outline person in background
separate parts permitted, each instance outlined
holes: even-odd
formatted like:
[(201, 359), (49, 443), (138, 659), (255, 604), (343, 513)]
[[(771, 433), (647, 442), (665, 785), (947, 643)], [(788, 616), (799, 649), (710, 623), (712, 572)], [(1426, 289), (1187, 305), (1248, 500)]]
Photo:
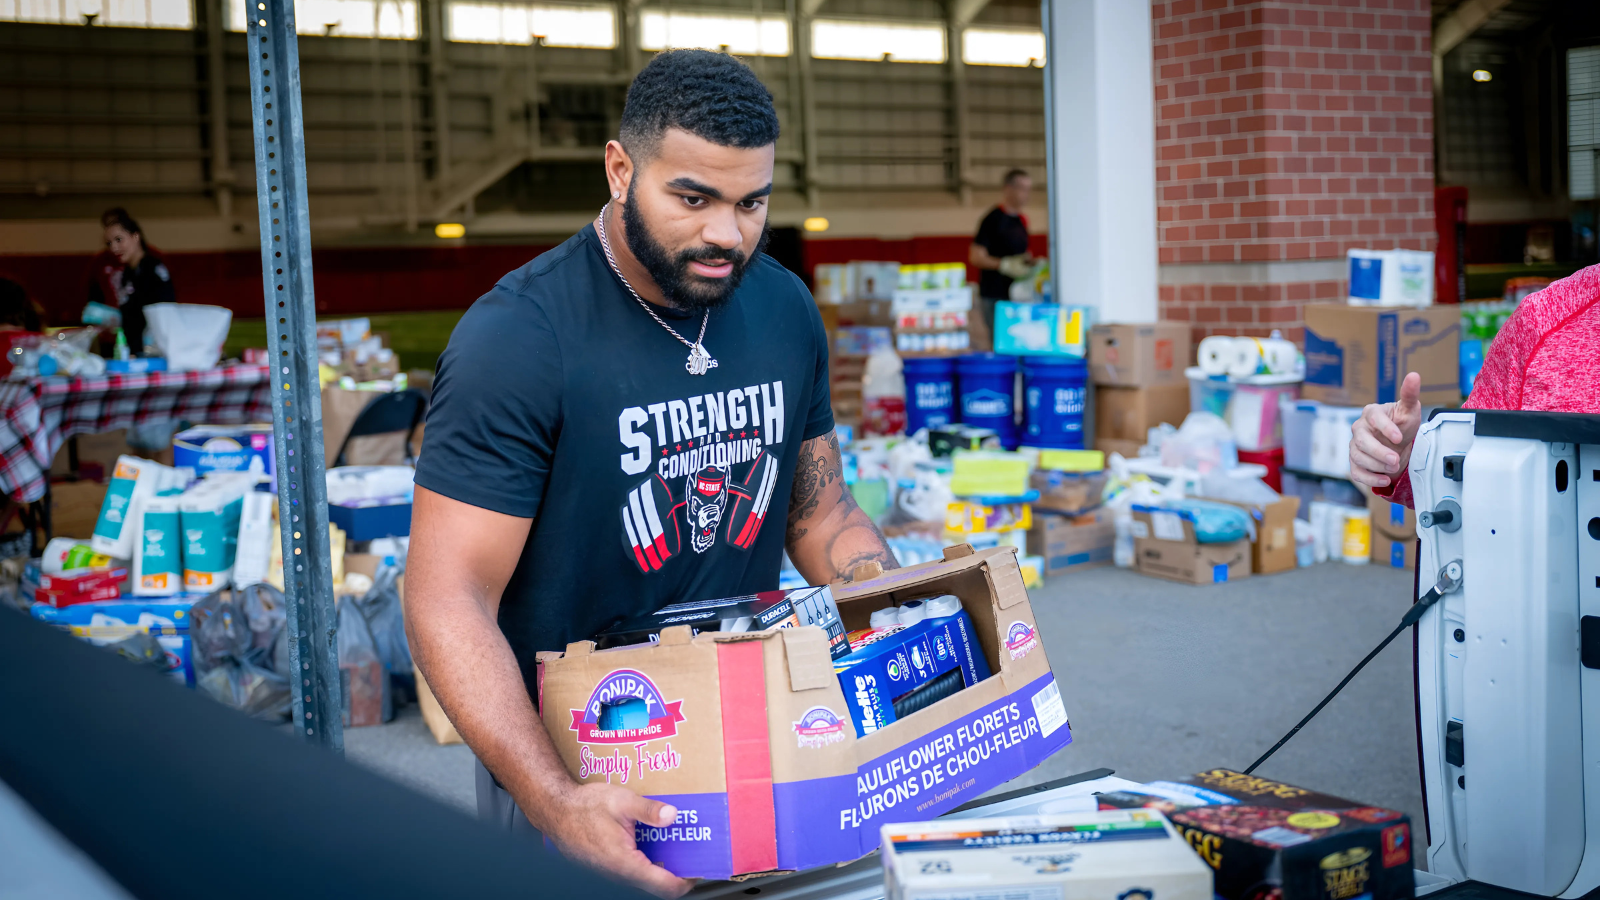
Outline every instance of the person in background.
[[(1600, 264), (1582, 270), (1524, 299), (1493, 341), (1463, 409), (1519, 410), (1600, 413)], [(1411, 508), (1414, 502), (1408, 467), (1413, 442), (1425, 416), (1419, 401), (1421, 377), (1415, 372), (1406, 374), (1397, 402), (1367, 405), (1353, 427), (1350, 455), (1352, 480), (1371, 487), (1374, 493)]]
[(101, 216), (106, 250), (96, 257), (92, 267), (88, 301), (103, 304), (119, 311), (123, 330), (130, 352), (136, 356), (144, 353), (145, 318), (142, 309), (151, 304), (176, 301), (170, 274), (160, 253), (146, 243), (138, 224), (125, 209), (118, 207), (107, 211)]
[(42, 333), (42, 316), (39, 308), (20, 284), (4, 277), (0, 277), (0, 331), (21, 331)]
[(983, 218), (969, 251), (969, 264), (979, 270), (980, 319), (992, 340), (995, 302), (1010, 299), (1010, 288), (1013, 280), (1028, 277), (1034, 262), (1028, 252), (1029, 243), (1028, 226), (1023, 210), (1031, 194), (1032, 180), (1026, 171), (1014, 167), (1003, 177), (1000, 203)]

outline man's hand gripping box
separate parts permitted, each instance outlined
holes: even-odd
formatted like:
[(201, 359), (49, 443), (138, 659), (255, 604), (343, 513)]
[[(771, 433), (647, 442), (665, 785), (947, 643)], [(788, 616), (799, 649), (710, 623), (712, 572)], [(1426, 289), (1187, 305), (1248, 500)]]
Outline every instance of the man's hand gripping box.
[(846, 629), (866, 628), (873, 609), (948, 593), (959, 597), (974, 626), (993, 676), (861, 738), (856, 737), (823, 631), (813, 626), (749, 633), (691, 635), (686, 625), (665, 629), (658, 644), (596, 652), (589, 641), (570, 644), (565, 653), (540, 654), (539, 689), (543, 721), (571, 774), (581, 781), (610, 781), (678, 808), (678, 822), (666, 828), (638, 826), (637, 844), (651, 859), (683, 877), (725, 878), (778, 870), (796, 870), (853, 860), (877, 848), (882, 824), (931, 819), (1032, 768), (1071, 741), (1070, 727), (1039, 636), (1012, 547), (980, 551), (961, 545), (945, 550), (945, 559), (884, 573), (873, 564), (858, 570), (854, 582), (833, 587)]

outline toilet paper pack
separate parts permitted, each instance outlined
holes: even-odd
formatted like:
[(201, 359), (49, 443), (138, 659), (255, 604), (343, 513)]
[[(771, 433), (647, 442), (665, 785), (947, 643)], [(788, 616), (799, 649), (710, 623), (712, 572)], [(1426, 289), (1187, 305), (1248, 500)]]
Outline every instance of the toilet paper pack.
[(168, 467), (150, 460), (124, 455), (117, 460), (91, 540), (91, 545), (95, 551), (117, 559), (127, 560), (133, 557), (135, 542), (135, 521), (140, 507), (147, 498), (170, 489), (182, 489), (193, 476), (191, 469)]
[(168, 596), (183, 590), (182, 540), (178, 497), (174, 495), (150, 497), (143, 505), (136, 518), (136, 548), (133, 560), (132, 593), (137, 596)]
[(192, 591), (210, 591), (225, 586), (230, 582), (236, 555), (244, 495), (253, 490), (258, 477), (245, 473), (216, 473), (180, 496), (178, 505), (183, 536), (183, 576), (185, 589)]

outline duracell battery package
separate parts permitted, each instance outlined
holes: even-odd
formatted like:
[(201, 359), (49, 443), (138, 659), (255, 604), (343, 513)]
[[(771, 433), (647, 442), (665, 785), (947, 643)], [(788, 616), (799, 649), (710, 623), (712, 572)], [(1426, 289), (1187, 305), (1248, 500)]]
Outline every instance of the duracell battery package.
[(688, 625), (694, 634), (754, 632), (775, 628), (818, 625), (828, 637), (831, 658), (838, 659), (849, 653), (849, 645), (830, 587), (807, 587), (787, 590), (770, 591), (739, 597), (680, 603), (666, 606), (653, 613), (624, 620), (600, 633), (593, 639), (600, 650), (659, 641), (661, 629), (677, 625)]

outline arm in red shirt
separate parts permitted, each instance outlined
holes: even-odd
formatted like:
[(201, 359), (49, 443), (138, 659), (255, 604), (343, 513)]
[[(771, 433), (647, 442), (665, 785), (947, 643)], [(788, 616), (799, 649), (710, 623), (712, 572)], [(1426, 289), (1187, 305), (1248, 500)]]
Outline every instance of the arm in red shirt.
[[(1524, 299), (1491, 344), (1464, 409), (1535, 410), (1600, 413), (1600, 291), (1600, 266), (1591, 266)], [(1411, 446), (1422, 418), (1413, 384), (1413, 375), (1408, 375), (1398, 403), (1368, 405), (1353, 429), (1351, 448), (1352, 479), (1373, 488), (1374, 493), (1410, 507), (1414, 503), (1407, 468)]]

